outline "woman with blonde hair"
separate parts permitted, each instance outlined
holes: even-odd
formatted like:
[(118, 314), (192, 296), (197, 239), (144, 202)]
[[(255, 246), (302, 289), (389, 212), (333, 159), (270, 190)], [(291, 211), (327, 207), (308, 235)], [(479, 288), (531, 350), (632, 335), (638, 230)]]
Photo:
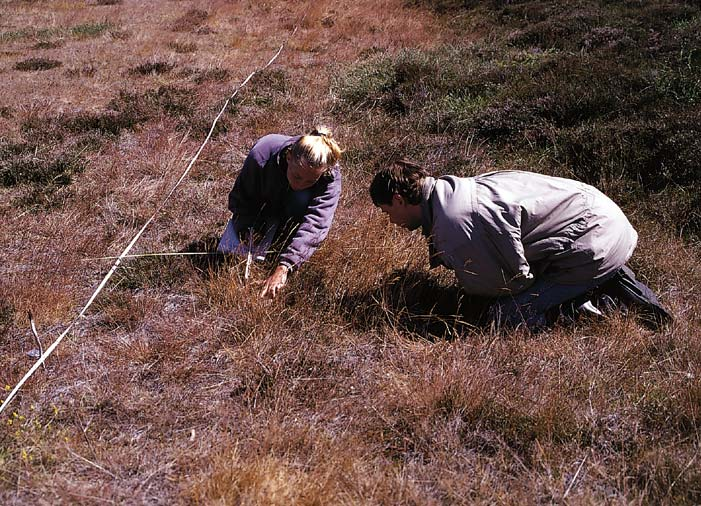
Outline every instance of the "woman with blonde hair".
[(273, 244), (281, 246), (275, 269), (265, 282), (260, 296), (274, 298), (287, 282), (288, 273), (296, 269), (311, 257), (326, 237), (331, 226), (341, 191), (341, 176), (339, 164), (341, 151), (328, 128), (319, 126), (303, 136), (267, 135), (258, 140), (248, 155), (228, 197), (228, 208), (233, 213), (217, 249), (221, 253), (248, 254), (250, 250), (258, 261), (266, 260)]

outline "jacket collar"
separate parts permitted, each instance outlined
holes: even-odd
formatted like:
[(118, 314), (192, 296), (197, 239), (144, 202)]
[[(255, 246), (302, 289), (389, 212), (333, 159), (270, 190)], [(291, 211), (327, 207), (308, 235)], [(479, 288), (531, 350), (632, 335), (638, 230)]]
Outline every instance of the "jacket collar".
[(436, 183), (436, 179), (429, 176), (424, 178), (422, 186), (421, 208), (422, 212), (422, 234), (427, 237), (430, 236), (433, 224), (432, 196)]
[(282, 171), (283, 173), (287, 173), (287, 163), (286, 154), (291, 145), (295, 143), (302, 136), (294, 136), (287, 140), (281, 147), (278, 152), (274, 154), (277, 165)]

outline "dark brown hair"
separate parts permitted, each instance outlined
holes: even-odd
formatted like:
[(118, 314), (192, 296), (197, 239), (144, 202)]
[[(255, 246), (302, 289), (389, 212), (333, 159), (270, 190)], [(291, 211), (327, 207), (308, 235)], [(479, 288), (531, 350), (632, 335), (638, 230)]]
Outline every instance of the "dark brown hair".
[(427, 171), (417, 163), (404, 159), (400, 159), (381, 169), (374, 177), (369, 189), (371, 198), (373, 202), (376, 206), (383, 205), (391, 205), (392, 200), (392, 196), (396, 194), (401, 196), (410, 204), (415, 205), (420, 204), (423, 179), (428, 175)]

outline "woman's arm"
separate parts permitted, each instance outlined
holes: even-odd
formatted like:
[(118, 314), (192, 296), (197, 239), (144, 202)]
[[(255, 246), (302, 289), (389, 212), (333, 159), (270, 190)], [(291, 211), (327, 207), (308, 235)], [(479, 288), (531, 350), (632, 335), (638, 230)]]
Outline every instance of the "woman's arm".
[(305, 215), (290, 243), (284, 250), (280, 256), (280, 263), (292, 269), (297, 268), (311, 257), (326, 237), (331, 227), (341, 192), (341, 176), (339, 168), (335, 167), (333, 173), (333, 178), (317, 195), (312, 198)]
[(262, 172), (262, 168), (255, 159), (252, 153), (249, 153), (228, 197), (228, 207), (234, 216), (234, 220), (237, 232), (245, 231), (254, 226), (261, 213), (264, 203), (260, 192)]

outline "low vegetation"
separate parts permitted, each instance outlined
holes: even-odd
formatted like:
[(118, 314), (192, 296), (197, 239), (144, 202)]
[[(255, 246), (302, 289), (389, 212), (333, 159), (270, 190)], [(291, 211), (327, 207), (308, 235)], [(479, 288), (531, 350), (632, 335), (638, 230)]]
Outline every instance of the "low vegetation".
[[(0, 503), (446, 504), (617, 503), (699, 504), (701, 497), (699, 422), (701, 418), (701, 281), (700, 240), (701, 9), (692, 2), (386, 0), (382, 2), (232, 2), (154, 1), (29, 2), (5, 1), (0, 56), (0, 244), (0, 384), (8, 393), (33, 363), (38, 348), (27, 314), (31, 310), (44, 348), (73, 320), (124, 247), (164, 199), (199, 146), (226, 97), (255, 68), (262, 67), (299, 24), (274, 66), (255, 75), (225, 112), (212, 140), (187, 179), (158, 214), (132, 253), (183, 253), (126, 258), (98, 299), (4, 413), (0, 425)], [(541, 333), (495, 332), (479, 319), (487, 301), (463, 296), (447, 270), (429, 270), (424, 238), (392, 228), (367, 199), (367, 186), (375, 169), (397, 155), (415, 158), (436, 174), (471, 175), (510, 167), (580, 179), (597, 185), (622, 205), (641, 235), (631, 265), (676, 316), (671, 327), (651, 332), (632, 313), (563, 323)], [(251, 280), (244, 280), (242, 262), (213, 254), (227, 219), (226, 195), (253, 141), (267, 132), (300, 133), (319, 123), (328, 124), (344, 149), (344, 194), (329, 238), (276, 301), (256, 297), (269, 265), (254, 265)]]

